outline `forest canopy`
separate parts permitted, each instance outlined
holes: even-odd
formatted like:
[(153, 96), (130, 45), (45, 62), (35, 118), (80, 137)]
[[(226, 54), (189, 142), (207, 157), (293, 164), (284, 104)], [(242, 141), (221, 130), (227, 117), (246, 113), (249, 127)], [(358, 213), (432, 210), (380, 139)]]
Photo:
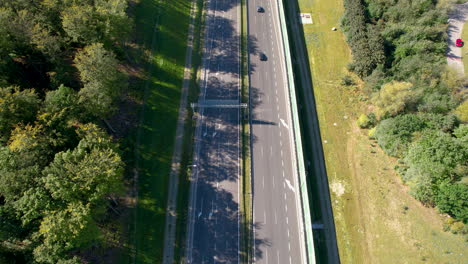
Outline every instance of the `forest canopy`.
[(0, 2), (0, 262), (14, 260), (18, 263), (81, 263), (77, 255), (70, 252), (98, 242), (101, 238), (100, 225), (110, 199), (123, 191), (122, 175), (124, 167), (119, 145), (106, 131), (101, 121), (111, 115), (119, 102), (122, 90), (126, 84), (126, 75), (119, 70), (121, 47), (133, 26), (131, 20), (127, 15), (127, 0), (10, 0)]

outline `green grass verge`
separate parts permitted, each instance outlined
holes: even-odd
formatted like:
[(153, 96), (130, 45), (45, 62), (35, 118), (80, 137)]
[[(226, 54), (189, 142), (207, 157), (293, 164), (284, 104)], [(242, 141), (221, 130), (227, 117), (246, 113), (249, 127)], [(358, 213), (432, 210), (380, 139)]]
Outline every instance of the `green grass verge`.
[[(249, 109), (247, 108), (242, 110), (241, 131), (242, 165), (242, 175), (241, 179), (242, 189), (242, 196), (240, 208), (241, 219), (241, 263), (251, 263), (252, 249), (253, 245), (252, 240), (253, 236), (251, 228), (252, 222), (251, 180), (250, 143), (250, 127), (249, 118), (244, 118), (249, 116)], [(241, 0), (241, 92), (242, 102), (247, 103), (249, 102), (249, 93), (248, 60), (248, 37), (247, 32), (248, 28), (247, 21), (247, 7), (246, 0)]]
[[(188, 209), (190, 186), (191, 168), (188, 166), (192, 164), (194, 141), (194, 134), (195, 120), (193, 120), (193, 113), (190, 108), (185, 125), (184, 134), (183, 153), (181, 163), (181, 169), (179, 179), (179, 185), (177, 205), (176, 239), (176, 244), (174, 256), (175, 263), (182, 263), (185, 250), (186, 235), (187, 231)], [(192, 63), (191, 76), (188, 97), (188, 103), (193, 102), (197, 100), (200, 90), (198, 83), (198, 75), (202, 60), (202, 55), (204, 19), (204, 0), (197, 0), (196, 7), (194, 25), (194, 38), (192, 56)]]
[[(315, 1), (309, 0), (298, 0), (301, 13), (312, 13), (313, 25), (304, 25), (304, 36), (308, 51), (318, 115), (331, 193), (341, 263), (395, 263), (395, 259), (399, 263), (464, 263), (467, 246), (463, 236), (443, 232), (443, 219), (435, 209), (424, 207), (407, 193), (406, 188), (393, 170), (396, 160), (387, 156), (366, 136), (366, 132), (358, 128), (355, 122), (361, 112), (369, 111), (367, 103), (361, 101), (361, 82), (354, 86), (348, 87), (340, 85), (342, 76), (348, 74), (345, 67), (351, 60), (351, 55), (342, 33), (339, 29), (339, 21), (344, 11), (342, 0)], [(331, 27), (338, 27), (338, 31), (331, 31)]]
[(146, 59), (140, 64), (146, 64), (145, 80), (139, 81), (142, 97), (146, 101), (142, 110), (136, 149), (137, 155), (136, 159), (138, 171), (138, 203), (134, 214), (135, 224), (130, 226), (129, 251), (128, 258), (122, 258), (121, 263), (160, 263), (162, 260), (165, 214), (167, 202), (167, 188), (173, 150), (173, 145), (177, 122), (179, 104), (185, 61), (185, 54), (191, 2), (190, 0), (175, 0), (171, 1), (153, 0), (138, 0), (133, 8), (136, 27), (137, 43), (143, 51)]

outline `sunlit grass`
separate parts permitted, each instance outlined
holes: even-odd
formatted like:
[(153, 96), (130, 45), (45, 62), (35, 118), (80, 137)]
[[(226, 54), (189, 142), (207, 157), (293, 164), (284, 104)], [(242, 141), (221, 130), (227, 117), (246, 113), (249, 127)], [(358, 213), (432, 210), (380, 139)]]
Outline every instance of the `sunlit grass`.
[[(366, 136), (366, 132), (357, 128), (355, 122), (360, 113), (369, 111), (368, 104), (360, 100), (360, 84), (349, 87), (341, 86), (341, 78), (348, 73), (345, 66), (351, 61), (351, 54), (338, 24), (344, 10), (342, 0), (313, 1), (309, 0), (298, 0), (302, 13), (311, 13), (314, 25), (304, 25), (304, 31), (312, 74), (314, 91), (331, 193), (341, 263), (464, 263), (467, 247), (462, 236), (443, 232), (443, 219), (433, 208), (425, 208), (408, 194), (406, 188), (392, 169), (397, 161), (388, 157), (372, 142)], [(331, 27), (337, 27), (339, 31), (332, 31)]]
[[(187, 0), (160, 1), (155, 0), (139, 0), (135, 10), (135, 19), (137, 34), (137, 42), (146, 50), (141, 54), (150, 54), (149, 58), (144, 58), (147, 81), (142, 81), (140, 87), (145, 103), (143, 110), (141, 124), (138, 132), (137, 165), (139, 172), (138, 192), (139, 196), (134, 227), (131, 231), (130, 246), (135, 256), (136, 263), (161, 263), (164, 243), (165, 211), (167, 203), (168, 185), (178, 114), (180, 97), (185, 61), (185, 53), (191, 1)], [(122, 260), (122, 263), (131, 263), (130, 260)]]
[(466, 75), (466, 71), (468, 71), (468, 44), (467, 46), (468, 40), (468, 26), (465, 22), (462, 33), (462, 38), (465, 43), (462, 49), (462, 58), (465, 71), (465, 77)]

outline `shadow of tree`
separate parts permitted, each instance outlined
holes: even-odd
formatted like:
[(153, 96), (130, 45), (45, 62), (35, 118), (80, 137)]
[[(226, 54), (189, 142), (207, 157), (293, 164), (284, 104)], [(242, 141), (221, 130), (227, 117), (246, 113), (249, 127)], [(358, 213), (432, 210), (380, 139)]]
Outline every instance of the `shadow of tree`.
[[(206, 108), (204, 112), (200, 138), (195, 139), (200, 148), (198, 158), (196, 175), (198, 179), (196, 184), (197, 194), (195, 207), (191, 210), (194, 221), (193, 244), (191, 259), (193, 263), (202, 263), (213, 260), (224, 263), (239, 263), (240, 231), (245, 228), (239, 212), (239, 200), (240, 154), (240, 143), (239, 123), (241, 112), (239, 108)], [(262, 239), (256, 244), (257, 248), (265, 244)]]
[[(240, 253), (240, 232), (247, 227), (240, 216), (239, 205), (241, 148), (240, 143), (240, 121), (243, 116), (240, 108), (206, 108), (202, 110), (200, 133), (199, 137), (194, 139), (194, 143), (199, 151), (195, 153), (196, 167), (194, 174), (196, 178), (196, 195), (189, 220), (193, 233), (193, 242), (191, 250), (191, 256), (185, 256), (190, 258), (192, 263), (202, 263), (215, 261), (225, 263), (239, 263)], [(201, 89), (201, 95), (200, 100), (236, 100), (240, 102), (241, 55), (240, 44), (240, 26), (236, 20), (238, 13), (233, 11), (239, 7), (239, 1), (209, 1), (207, 8), (204, 49), (202, 64)], [(255, 245), (264, 245), (261, 240)]]

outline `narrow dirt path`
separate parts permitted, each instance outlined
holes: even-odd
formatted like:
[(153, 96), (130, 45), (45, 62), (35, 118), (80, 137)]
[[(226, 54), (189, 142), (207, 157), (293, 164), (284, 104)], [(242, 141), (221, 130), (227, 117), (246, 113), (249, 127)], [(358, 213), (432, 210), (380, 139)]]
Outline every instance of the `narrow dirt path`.
[[(463, 27), (465, 22), (468, 18), (468, 2), (463, 4), (455, 5), (454, 4), (453, 11), (449, 13), (449, 17), (448, 22), (449, 22), (448, 31), (448, 41), (447, 60), (448, 66), (458, 71), (461, 75), (465, 75), (464, 67), (462, 59), (462, 49), (456, 46), (456, 39), (461, 38)], [(468, 41), (467, 39), (463, 41)]]

